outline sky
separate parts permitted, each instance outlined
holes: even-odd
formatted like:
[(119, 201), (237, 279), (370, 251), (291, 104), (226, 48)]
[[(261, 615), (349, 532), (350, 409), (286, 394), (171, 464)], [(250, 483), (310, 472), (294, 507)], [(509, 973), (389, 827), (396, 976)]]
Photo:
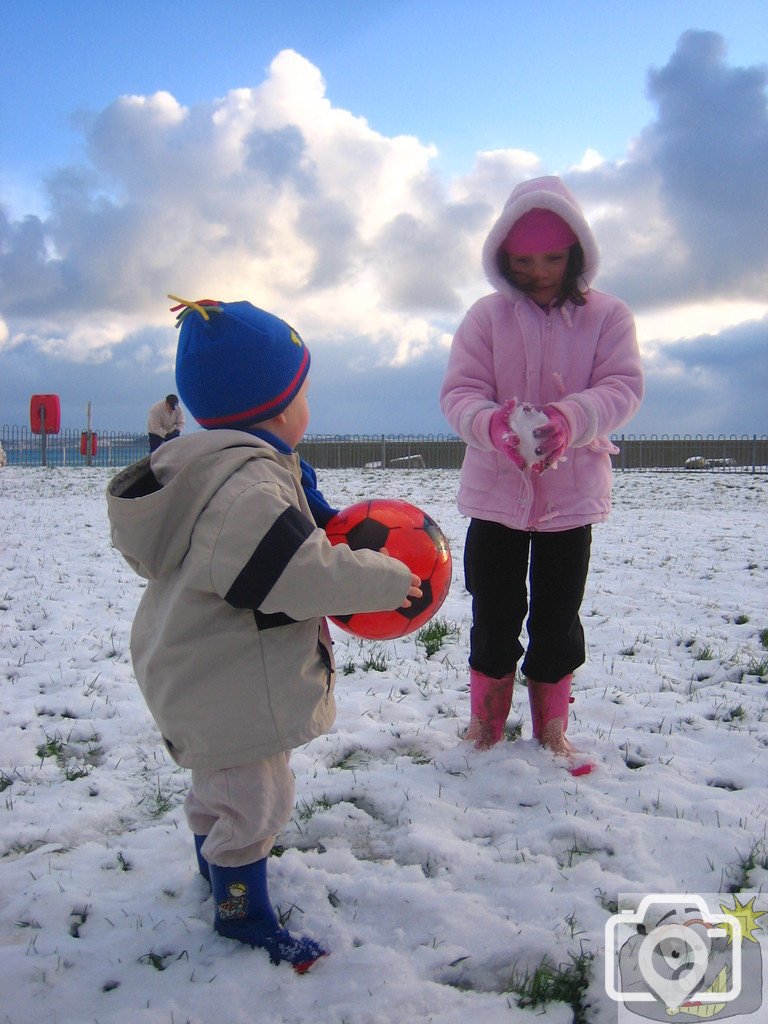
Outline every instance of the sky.
[(594, 286), (624, 298), (635, 313), (647, 377), (646, 402), (625, 430), (637, 434), (768, 434), (768, 9), (762, 0), (662, 0), (531, 4), (508, 0), (342, 0), (104, 4), (95, 0), (30, 0), (2, 6), (4, 52), (0, 80), (0, 424), (28, 424), (31, 394), (60, 394), (63, 427), (83, 429), (89, 401), (95, 430), (144, 430), (149, 406), (174, 389), (175, 323), (166, 294), (251, 301), (295, 325), (312, 352), (311, 434), (449, 433), (437, 400), (452, 335), (470, 304), (489, 290), (479, 262), (483, 240), (515, 184), (539, 174), (560, 174), (581, 202), (601, 248), (602, 268)]

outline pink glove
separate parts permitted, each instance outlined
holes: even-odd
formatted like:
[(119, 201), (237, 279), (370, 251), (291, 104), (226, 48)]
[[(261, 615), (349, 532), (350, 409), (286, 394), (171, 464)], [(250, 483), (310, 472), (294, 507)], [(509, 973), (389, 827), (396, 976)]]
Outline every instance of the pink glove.
[(561, 412), (552, 406), (545, 406), (541, 411), (548, 415), (549, 422), (534, 431), (534, 436), (539, 442), (536, 451), (537, 455), (541, 456), (541, 461), (536, 463), (532, 468), (534, 472), (541, 473), (547, 469), (556, 465), (570, 444), (571, 440), (571, 432), (569, 424)]
[(515, 407), (514, 399), (506, 402), (503, 407), (496, 410), (491, 417), (489, 428), (490, 439), (495, 449), (507, 457), (521, 470), (526, 469), (526, 464), (518, 449), (519, 438), (511, 429), (509, 425), (509, 418)]

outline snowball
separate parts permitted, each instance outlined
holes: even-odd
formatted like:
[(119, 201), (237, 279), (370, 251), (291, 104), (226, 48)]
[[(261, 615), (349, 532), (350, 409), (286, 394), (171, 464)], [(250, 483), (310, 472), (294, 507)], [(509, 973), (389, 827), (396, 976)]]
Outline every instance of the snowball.
[(516, 402), (515, 407), (508, 418), (508, 424), (510, 428), (519, 438), (518, 450), (525, 461), (527, 468), (542, 460), (536, 452), (539, 442), (533, 435), (534, 430), (548, 422), (548, 416), (528, 403), (520, 403)]

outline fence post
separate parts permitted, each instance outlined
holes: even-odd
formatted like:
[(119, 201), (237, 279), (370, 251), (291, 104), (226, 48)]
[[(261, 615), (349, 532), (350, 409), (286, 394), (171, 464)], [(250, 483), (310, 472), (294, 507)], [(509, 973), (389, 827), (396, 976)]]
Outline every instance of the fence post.
[(86, 406), (86, 417), (87, 421), (86, 438), (86, 464), (89, 468), (92, 464), (92, 420), (91, 418), (92, 404), (90, 400), (88, 400)]
[(41, 432), (41, 465), (45, 467), (47, 464), (47, 450), (46, 441), (47, 439), (45, 417), (45, 406), (41, 405), (40, 410)]

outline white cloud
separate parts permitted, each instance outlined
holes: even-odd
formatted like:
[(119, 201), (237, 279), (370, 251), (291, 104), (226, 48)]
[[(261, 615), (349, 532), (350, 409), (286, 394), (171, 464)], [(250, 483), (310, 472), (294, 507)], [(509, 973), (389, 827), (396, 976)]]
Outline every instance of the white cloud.
[(102, 362), (109, 359), (114, 348), (141, 326), (138, 318), (124, 317), (112, 317), (105, 319), (93, 316), (82, 319), (71, 327), (67, 334), (59, 334), (54, 325), (49, 325), (37, 334), (19, 335), (13, 341), (18, 344), (32, 343), (49, 356), (60, 357), (67, 355), (75, 362)]
[(762, 320), (745, 323), (725, 329), (717, 335), (707, 334), (688, 339), (679, 339), (673, 344), (649, 343), (645, 345), (646, 399), (628, 429), (635, 432), (693, 434), (710, 433), (728, 435), (756, 434), (765, 436), (768, 431), (768, 405), (764, 399), (768, 387), (768, 317)]
[(581, 160), (578, 164), (574, 166), (569, 170), (585, 172), (591, 171), (601, 166), (606, 162), (604, 158), (600, 153), (593, 149), (587, 148)]
[(768, 302), (757, 303), (737, 300), (729, 302), (695, 303), (636, 315), (637, 336), (641, 342), (686, 340), (706, 335), (716, 335), (737, 325), (760, 321), (768, 315)]
[[(461, 309), (455, 286), (471, 262), (463, 239), (474, 208), (450, 202), (429, 167), (436, 150), (409, 136), (387, 138), (371, 129), (365, 119), (331, 106), (319, 70), (293, 51), (284, 51), (273, 60), (266, 81), (256, 89), (235, 89), (219, 101), (186, 109), (167, 93), (121, 97), (94, 119), (87, 132), (91, 168), (62, 168), (50, 181), (51, 217), (28, 219), (28, 225), (7, 224), (7, 261), (24, 285), (3, 296), (16, 325), (16, 341), (33, 338), (40, 347), (77, 357), (120, 342), (120, 333), (98, 323), (122, 317), (126, 336), (141, 323), (172, 326), (163, 297), (168, 290), (195, 297), (248, 298), (323, 338), (363, 334), (394, 362), (403, 361), (443, 336), (419, 310)], [(56, 332), (42, 340), (55, 313)], [(464, 248), (464, 263), (454, 258)]]
[(639, 311), (699, 302), (768, 299), (768, 112), (766, 67), (729, 68), (722, 38), (711, 32), (685, 32), (666, 65), (649, 73), (648, 92), (659, 113), (634, 141), (625, 159), (568, 175), (569, 181), (588, 207), (602, 207), (603, 215), (594, 226), (605, 256), (599, 285), (624, 296)]

